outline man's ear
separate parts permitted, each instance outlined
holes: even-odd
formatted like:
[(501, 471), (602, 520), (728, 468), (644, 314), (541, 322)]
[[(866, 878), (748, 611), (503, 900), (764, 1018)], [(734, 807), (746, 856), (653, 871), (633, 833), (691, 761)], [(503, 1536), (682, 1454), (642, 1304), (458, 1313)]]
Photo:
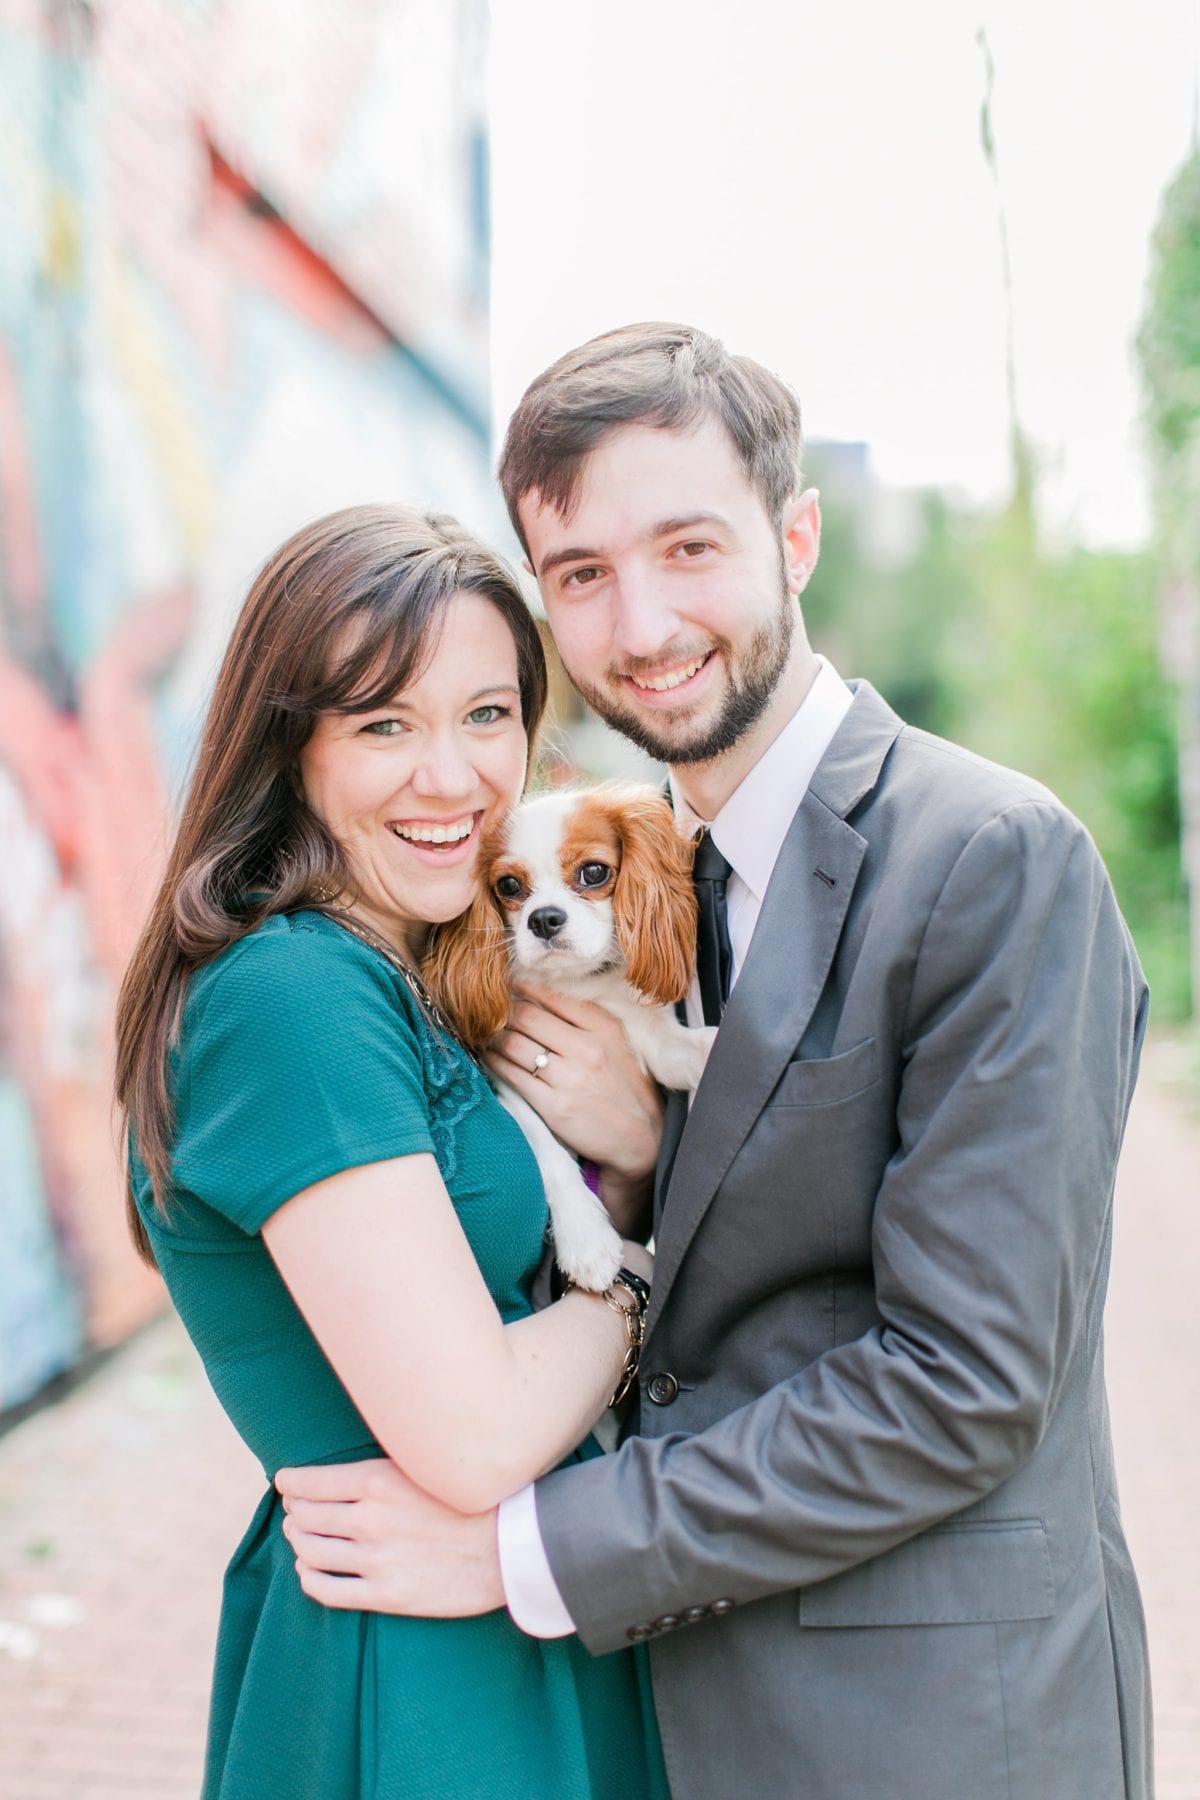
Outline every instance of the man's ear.
[(797, 595), (803, 592), (817, 563), (820, 548), (821, 520), (818, 489), (808, 488), (785, 505), (781, 522), (784, 562), (789, 591)]
[(522, 567), (532, 578), (536, 575), (530, 558), (526, 555), (522, 560)]

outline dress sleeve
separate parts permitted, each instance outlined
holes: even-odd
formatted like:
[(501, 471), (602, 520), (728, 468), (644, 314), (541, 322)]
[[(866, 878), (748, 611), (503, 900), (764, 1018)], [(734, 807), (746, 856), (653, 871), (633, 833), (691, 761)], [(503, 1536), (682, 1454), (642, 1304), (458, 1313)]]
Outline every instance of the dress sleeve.
[(323, 933), (293, 929), (283, 920), (276, 930), (253, 935), (227, 953), (183, 1018), (177, 1088), (173, 1181), (251, 1235), (294, 1194), (343, 1169), (433, 1149), (417, 1037), (400, 1009), (390, 973), (352, 943), (345, 948)]

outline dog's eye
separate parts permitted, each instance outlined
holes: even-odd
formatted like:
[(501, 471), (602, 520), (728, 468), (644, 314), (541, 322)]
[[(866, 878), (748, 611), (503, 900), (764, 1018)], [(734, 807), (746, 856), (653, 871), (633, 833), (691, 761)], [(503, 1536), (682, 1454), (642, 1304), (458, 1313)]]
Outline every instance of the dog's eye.
[(520, 898), (522, 890), (522, 885), (519, 879), (513, 875), (504, 875), (495, 883), (495, 891), (500, 898), (508, 900)]
[(580, 866), (577, 878), (581, 886), (585, 888), (597, 888), (604, 885), (609, 879), (613, 872), (609, 865), (598, 861), (591, 861)]

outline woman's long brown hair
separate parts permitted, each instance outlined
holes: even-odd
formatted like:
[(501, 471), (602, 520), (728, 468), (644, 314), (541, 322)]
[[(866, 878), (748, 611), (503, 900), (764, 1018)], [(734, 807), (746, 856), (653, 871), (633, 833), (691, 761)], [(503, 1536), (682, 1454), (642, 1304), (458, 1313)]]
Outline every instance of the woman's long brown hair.
[[(537, 628), (511, 571), (451, 518), (377, 504), (350, 509), (319, 519), (284, 543), (257, 575), (235, 627), (216, 682), (167, 869), (121, 987), (116, 1014), (116, 1099), (127, 1145), (131, 1135), (161, 1210), (169, 1193), (173, 1117), (167, 1068), (190, 975), (271, 916), (314, 904), (353, 885), (336, 839), (301, 798), (296, 761), (321, 711), (365, 712), (388, 704), (421, 670), (436, 644), (447, 601), (460, 591), (481, 594), (497, 605), (516, 644), (523, 722), (532, 741), (548, 697), (546, 667)], [(128, 1186), (128, 1224), (139, 1253), (152, 1264), (154, 1253)]]

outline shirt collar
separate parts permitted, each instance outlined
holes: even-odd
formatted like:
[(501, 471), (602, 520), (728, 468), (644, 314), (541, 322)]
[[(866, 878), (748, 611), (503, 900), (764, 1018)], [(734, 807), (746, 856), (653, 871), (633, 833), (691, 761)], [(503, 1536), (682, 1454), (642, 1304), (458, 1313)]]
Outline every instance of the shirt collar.
[[(852, 702), (852, 693), (826, 658), (818, 657), (818, 673), (800, 706), (710, 823), (713, 840), (739, 877), (761, 903), (787, 832), (820, 762)], [(669, 777), (673, 805), (681, 833), (688, 837), (708, 823), (697, 816), (682, 797), (673, 772)]]

